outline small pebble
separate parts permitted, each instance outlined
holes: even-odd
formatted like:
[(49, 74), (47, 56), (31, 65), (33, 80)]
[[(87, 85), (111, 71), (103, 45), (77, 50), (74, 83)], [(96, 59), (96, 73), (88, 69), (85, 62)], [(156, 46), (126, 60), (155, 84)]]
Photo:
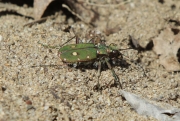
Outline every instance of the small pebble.
[(28, 105), (32, 105), (32, 102), (29, 100), (27, 100), (26, 103)]

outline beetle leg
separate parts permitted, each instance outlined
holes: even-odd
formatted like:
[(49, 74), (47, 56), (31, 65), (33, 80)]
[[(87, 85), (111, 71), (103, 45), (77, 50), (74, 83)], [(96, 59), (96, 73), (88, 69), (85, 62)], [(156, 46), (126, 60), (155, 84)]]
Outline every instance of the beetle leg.
[(54, 46), (46, 45), (42, 43), (41, 44), (38, 40), (38, 44), (42, 45), (44, 47), (54, 49), (59, 49), (59, 46)]
[(97, 78), (97, 82), (98, 80), (97, 85), (95, 85), (93, 89), (99, 91), (101, 91), (100, 83), (99, 82), (99, 78), (101, 74), (101, 61), (99, 59), (98, 64), (98, 70), (97, 75), (96, 75), (98, 79)]
[(101, 74), (101, 61), (99, 61), (98, 64), (98, 70), (97, 74), (98, 82), (97, 87), (98, 85), (98, 90), (100, 90), (100, 87), (99, 78)]
[(76, 36), (76, 44), (79, 44), (80, 43), (80, 39)]
[(119, 78), (116, 74), (112, 67), (107, 58), (105, 58), (105, 61), (108, 67), (111, 71), (113, 76), (114, 76), (115, 80), (115, 82), (114, 83), (119, 85), (122, 90), (122, 86), (119, 80)]

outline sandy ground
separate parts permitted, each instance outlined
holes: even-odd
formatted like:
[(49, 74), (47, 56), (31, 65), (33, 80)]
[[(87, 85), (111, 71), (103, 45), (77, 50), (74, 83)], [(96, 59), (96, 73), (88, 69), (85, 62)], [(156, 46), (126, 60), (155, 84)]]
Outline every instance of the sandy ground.
[[(97, 83), (97, 68), (81, 69), (71, 68), (62, 63), (58, 55), (58, 50), (42, 47), (38, 42), (50, 45), (60, 45), (75, 35), (74, 33), (65, 32), (62, 30), (70, 24), (77, 33), (81, 33), (81, 39), (87, 39), (83, 37), (86, 31), (94, 29), (102, 32), (107, 28), (107, 22), (109, 27), (119, 26), (121, 30), (108, 36), (104, 35), (107, 46), (111, 43), (117, 44), (118, 48), (122, 49), (131, 47), (129, 43), (129, 35), (133, 35), (144, 46), (154, 37), (159, 36), (159, 31), (168, 26), (175, 26), (173, 22), (166, 21), (170, 18), (178, 18), (178, 12), (180, 8), (180, 1), (176, 0), (164, 0), (164, 2), (159, 2), (156, 0), (134, 0), (126, 4), (105, 6), (97, 6), (100, 14), (99, 20), (94, 23), (98, 26), (93, 28), (80, 21), (74, 22), (70, 17), (67, 21), (65, 15), (60, 15), (54, 19), (49, 19), (45, 22), (40, 24), (36, 24), (31, 27), (23, 27), (23, 25), (34, 20), (24, 16), (32, 16), (33, 8), (25, 6), (18, 6), (8, 3), (0, 3), (0, 13), (12, 8), (18, 11), (22, 16), (13, 14), (0, 14), (0, 88), (0, 121), (21, 120), (37, 120), (41, 121), (58, 120), (74, 121), (81, 120), (128, 121), (155, 121), (154, 117), (149, 117), (138, 115), (127, 102), (119, 93), (119, 88), (108, 86), (101, 91), (92, 90)], [(166, 106), (171, 105), (180, 109), (180, 78), (179, 73), (169, 73), (159, 64), (157, 55), (151, 50), (138, 52), (137, 50), (132, 49), (120, 52), (124, 54), (124, 60), (135, 60), (128, 66), (114, 66), (114, 70), (120, 79), (124, 90), (141, 96), (141, 97), (166, 104)], [(106, 68), (101, 72), (100, 81), (100, 85), (104, 86), (113, 83), (114, 79), (110, 70)], [(59, 65), (52, 67), (39, 65)], [(133, 63), (137, 60), (141, 61), (138, 63)], [(74, 40), (69, 43), (76, 43)]]

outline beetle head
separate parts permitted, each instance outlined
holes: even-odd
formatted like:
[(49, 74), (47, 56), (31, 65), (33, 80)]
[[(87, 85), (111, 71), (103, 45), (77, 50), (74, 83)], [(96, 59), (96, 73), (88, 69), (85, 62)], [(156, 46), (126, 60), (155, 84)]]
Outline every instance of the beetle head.
[(109, 54), (110, 58), (117, 57), (121, 54), (120, 53), (118, 49), (117, 50), (117, 45), (113, 43), (112, 42), (109, 46), (110, 51)]
[(112, 42), (109, 46), (110, 49), (113, 50), (117, 50), (117, 45), (113, 43)]

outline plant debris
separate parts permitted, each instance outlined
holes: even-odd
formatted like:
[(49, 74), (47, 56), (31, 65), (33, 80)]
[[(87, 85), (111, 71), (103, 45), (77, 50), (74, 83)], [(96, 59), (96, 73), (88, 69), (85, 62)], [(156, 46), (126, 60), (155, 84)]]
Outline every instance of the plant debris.
[(159, 56), (159, 63), (164, 66), (167, 71), (180, 71), (180, 65), (178, 61), (178, 56), (177, 58), (178, 51), (180, 47), (180, 34), (179, 32), (175, 33), (174, 33), (172, 28), (169, 27), (167, 28), (161, 32), (159, 36), (153, 39), (154, 47), (153, 49), (155, 53)]

